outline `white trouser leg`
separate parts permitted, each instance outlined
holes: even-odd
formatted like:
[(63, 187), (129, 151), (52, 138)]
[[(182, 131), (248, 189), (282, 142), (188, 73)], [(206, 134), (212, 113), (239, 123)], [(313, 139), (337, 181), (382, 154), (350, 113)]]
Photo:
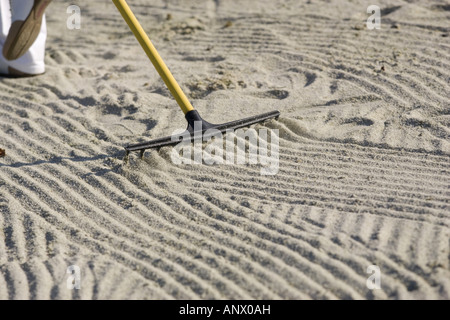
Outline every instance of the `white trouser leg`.
[(12, 18), (12, 22), (13, 22), (17, 20), (25, 20), (28, 16), (33, 6), (34, 2), (34, 0), (11, 0)]
[[(11, 4), (13, 9), (12, 14), (12, 20), (11, 15), (7, 14), (9, 7), (9, 0), (0, 0), (0, 9), (1, 28), (2, 28), (0, 36), (0, 73), (5, 74), (9, 74), (9, 67), (23, 73), (33, 75), (41, 74), (45, 72), (45, 66), (44, 62), (45, 52), (45, 45), (47, 34), (45, 15), (43, 17), (40, 32), (34, 43), (26, 53), (21, 57), (15, 60), (9, 61), (6, 60), (1, 53), (3, 48), (3, 44), (8, 32), (3, 30), (9, 30), (12, 21), (19, 20), (24, 20), (32, 8), (28, 6), (33, 4), (34, 0), (12, 0)], [(18, 6), (18, 4), (22, 4), (22, 6)]]
[(11, 15), (10, 0), (0, 0), (0, 41), (3, 40), (3, 42), (6, 38), (10, 27), (12, 22), (11, 21)]

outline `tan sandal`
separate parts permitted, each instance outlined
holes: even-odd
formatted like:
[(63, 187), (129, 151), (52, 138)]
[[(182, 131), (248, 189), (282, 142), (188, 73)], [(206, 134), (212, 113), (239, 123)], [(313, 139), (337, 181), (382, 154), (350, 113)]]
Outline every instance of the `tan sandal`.
[(15, 60), (19, 58), (28, 51), (28, 50), (34, 42), (39, 34), (41, 28), (42, 20), (45, 10), (52, 0), (34, 0), (33, 6), (28, 16), (24, 21), (18, 20), (13, 22), (3, 47), (3, 56), (8, 60)]

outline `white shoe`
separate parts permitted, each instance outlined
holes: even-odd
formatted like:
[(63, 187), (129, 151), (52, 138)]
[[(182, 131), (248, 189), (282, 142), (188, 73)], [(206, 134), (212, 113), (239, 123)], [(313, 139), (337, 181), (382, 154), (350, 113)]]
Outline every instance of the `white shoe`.
[[(27, 50), (17, 58), (13, 60), (9, 60), (2, 54), (0, 54), (0, 74), (14, 76), (33, 76), (45, 73), (45, 65), (44, 61), (45, 51), (45, 45), (47, 33), (45, 17), (43, 13), (39, 25), (39, 29), (35, 39)], [(9, 48), (13, 47), (10, 43), (23, 44), (23, 41), (11, 41), (12, 37), (11, 33), (12, 29), (12, 19), (23, 18), (25, 15), (25, 23), (31, 15), (30, 12), (27, 17), (24, 8), (27, 6), (22, 6), (20, 10), (18, 9), (13, 12), (13, 17), (11, 17), (10, 4), (10, 0), (0, 0), (0, 52), (3, 53), (5, 48), (5, 44), (9, 43)], [(18, 22), (16, 24), (14, 36), (19, 38), (24, 35), (23, 30), (27, 31), (27, 28), (20, 28)], [(21, 0), (19, 3), (31, 2), (33, 8), (34, 0)], [(15, 53), (18, 50), (8, 50)], [(15, 1), (13, 0), (12, 5), (15, 6)], [(23, 20), (15, 20), (20, 21), (24, 24)]]

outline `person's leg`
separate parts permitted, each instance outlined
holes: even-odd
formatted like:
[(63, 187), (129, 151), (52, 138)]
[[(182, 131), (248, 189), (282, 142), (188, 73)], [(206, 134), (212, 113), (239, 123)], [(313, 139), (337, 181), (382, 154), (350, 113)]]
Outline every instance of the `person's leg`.
[(12, 0), (13, 10), (13, 15), (11, 20), (10, 0), (0, 0), (0, 74), (14, 76), (32, 76), (41, 74), (45, 72), (45, 66), (44, 61), (46, 36), (47, 32), (44, 14), (42, 17), (37, 36), (35, 40), (25, 53), (17, 59), (13, 60), (8, 60), (2, 54), (4, 45), (7, 39), (10, 35), (11, 27), (11, 21), (18, 17), (16, 10), (14, 13), (14, 5), (21, 4), (23, 0)]
[(0, 41), (4, 42), (8, 34), (11, 24), (11, 15), (10, 0), (0, 0)]
[(44, 13), (51, 0), (11, 0), (12, 18), (12, 23), (6, 40), (3, 47), (3, 55), (8, 60), (15, 60), (24, 55), (33, 44), (41, 31), (41, 25), (44, 17)]

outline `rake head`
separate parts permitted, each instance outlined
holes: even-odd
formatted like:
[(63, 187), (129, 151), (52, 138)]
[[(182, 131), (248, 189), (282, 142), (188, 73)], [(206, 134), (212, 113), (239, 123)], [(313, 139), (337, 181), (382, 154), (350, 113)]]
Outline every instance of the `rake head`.
[[(184, 115), (188, 123), (188, 126), (185, 132), (180, 134), (152, 140), (148, 142), (126, 146), (125, 148), (128, 157), (130, 152), (136, 151), (140, 151), (142, 157), (145, 150), (155, 148), (160, 148), (166, 146), (175, 145), (179, 143), (182, 138), (190, 137), (191, 141), (195, 139), (205, 138), (208, 134), (208, 130), (213, 129), (220, 131), (221, 133), (225, 133), (230, 130), (234, 130), (245, 127), (271, 119), (280, 117), (280, 111), (274, 111), (222, 124), (212, 124), (202, 119), (200, 115), (196, 110), (193, 110)], [(195, 130), (200, 127), (202, 130)], [(201, 126), (197, 125), (200, 121)]]

